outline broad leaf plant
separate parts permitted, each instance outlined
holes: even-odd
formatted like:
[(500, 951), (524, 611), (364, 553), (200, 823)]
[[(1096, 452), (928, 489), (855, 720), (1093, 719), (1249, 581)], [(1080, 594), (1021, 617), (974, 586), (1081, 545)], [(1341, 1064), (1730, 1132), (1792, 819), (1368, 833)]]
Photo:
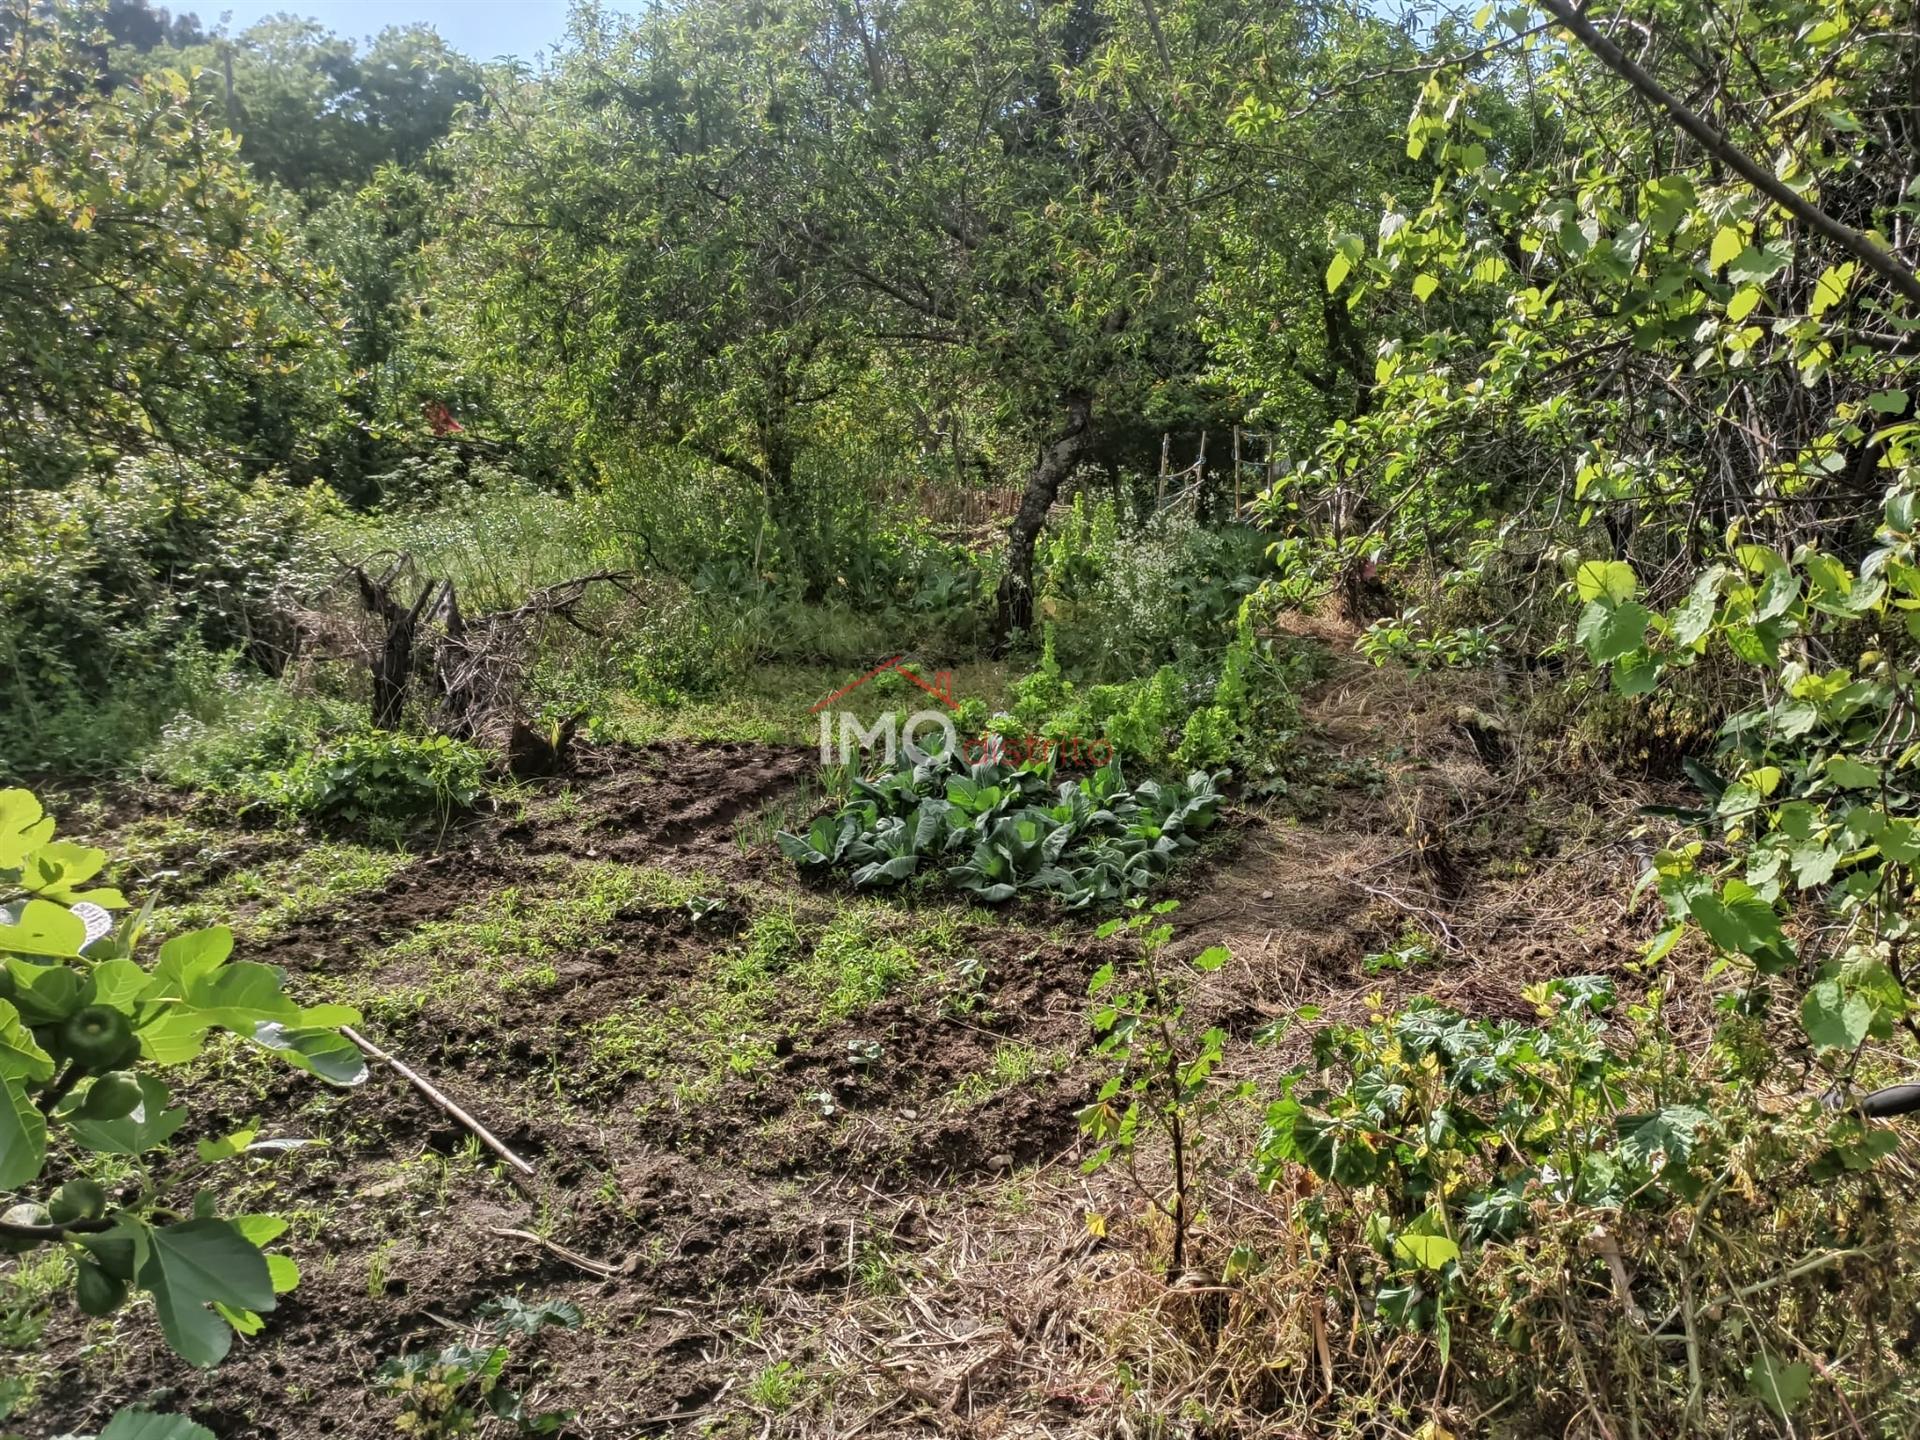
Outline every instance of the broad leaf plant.
[[(183, 1156), (173, 1141), (190, 1117), (175, 1091), (192, 1086), (192, 1065), (215, 1032), (226, 1031), (336, 1086), (358, 1085), (367, 1074), (361, 1052), (338, 1029), (360, 1017), (345, 1006), (302, 1007), (286, 994), (280, 970), (232, 957), (233, 935), (222, 925), (179, 935), (154, 948), (145, 943), (154, 901), (132, 911), (120, 890), (99, 882), (110, 858), (104, 850), (55, 839), (55, 823), (32, 792), (0, 789), (0, 1187), (10, 1204), (0, 1222), (0, 1246), (17, 1253), (51, 1245), (69, 1252), (76, 1304), (88, 1316), (109, 1316), (138, 1291), (149, 1295), (168, 1345), (191, 1363), (211, 1367), (227, 1356), (235, 1332), (252, 1335), (300, 1274), (290, 1257), (266, 1251), (286, 1230), (286, 1221), (266, 1214), (224, 1214), (212, 1174), (256, 1143), (252, 1130), (200, 1141), (195, 1154)], [(120, 1178), (109, 1188), (89, 1175), (96, 1168)]]

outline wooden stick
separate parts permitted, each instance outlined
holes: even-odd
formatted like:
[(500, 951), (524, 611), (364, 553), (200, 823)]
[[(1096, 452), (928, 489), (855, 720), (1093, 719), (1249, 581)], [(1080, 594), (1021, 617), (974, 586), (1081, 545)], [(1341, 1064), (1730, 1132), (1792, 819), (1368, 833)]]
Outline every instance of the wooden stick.
[(525, 1229), (505, 1227), (488, 1227), (491, 1234), (507, 1238), (516, 1238), (536, 1244), (588, 1273), (603, 1279), (615, 1278), (631, 1272), (631, 1266), (624, 1269), (598, 1261)]
[(368, 1055), (382, 1062), (410, 1083), (426, 1098), (445, 1113), (468, 1129), (484, 1144), (521, 1173), (532, 1177), (535, 1173), (534, 1167), (512, 1151), (469, 1113), (418, 1073), (366, 1039), (350, 1027), (341, 1026), (341, 1033)]
[(1233, 429), (1234, 516), (1237, 520), (1241, 502), (1241, 427), (1236, 424)]

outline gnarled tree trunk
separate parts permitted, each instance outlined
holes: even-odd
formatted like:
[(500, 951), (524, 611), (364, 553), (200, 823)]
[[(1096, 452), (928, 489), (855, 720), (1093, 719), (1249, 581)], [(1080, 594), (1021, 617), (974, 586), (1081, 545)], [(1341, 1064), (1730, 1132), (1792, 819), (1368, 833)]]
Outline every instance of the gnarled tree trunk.
[(998, 628), (1002, 640), (1033, 623), (1033, 560), (1038, 535), (1061, 485), (1092, 444), (1092, 395), (1078, 390), (1064, 396), (1067, 419), (1065, 431), (1045, 446), (1031, 474), (1010, 528), (1006, 570), (997, 592)]

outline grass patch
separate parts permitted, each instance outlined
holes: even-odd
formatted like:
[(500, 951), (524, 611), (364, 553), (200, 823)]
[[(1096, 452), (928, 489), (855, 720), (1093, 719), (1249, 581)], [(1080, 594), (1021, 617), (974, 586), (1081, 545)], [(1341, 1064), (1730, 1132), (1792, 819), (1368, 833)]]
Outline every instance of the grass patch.
[(1070, 1057), (1060, 1053), (1043, 1056), (1030, 1045), (1014, 1041), (1004, 1041), (997, 1045), (986, 1069), (961, 1077), (950, 1094), (950, 1103), (956, 1108), (965, 1108), (1026, 1084), (1044, 1075), (1057, 1073), (1066, 1068)]
[(790, 1409), (799, 1397), (804, 1378), (792, 1362), (783, 1360), (770, 1364), (756, 1373), (748, 1382), (746, 1394), (750, 1402), (759, 1408), (777, 1413)]
[(284, 858), (235, 870), (197, 894), (192, 902), (166, 907), (156, 913), (156, 925), (169, 933), (220, 923), (230, 924), (242, 939), (262, 940), (301, 922), (329, 914), (357, 896), (378, 891), (414, 858), (405, 850), (335, 842), (315, 842)]
[(795, 1043), (809, 1043), (839, 1023), (916, 984), (939, 979), (942, 963), (959, 947), (959, 916), (945, 912), (912, 916), (880, 903), (847, 904), (818, 924), (783, 906), (760, 913), (736, 945), (718, 955), (711, 977), (693, 986), (682, 1004), (639, 999), (588, 1027), (588, 1083), (606, 1085), (636, 1080), (661, 1086), (661, 1102), (679, 1110), (703, 1104), (729, 1076), (752, 1076), (767, 1068), (783, 1033)]
[[(399, 1020), (441, 996), (473, 994), (475, 977), (485, 977), (502, 996), (551, 988), (558, 980), (557, 961), (567, 956), (590, 952), (605, 944), (610, 927), (623, 910), (681, 906), (716, 883), (703, 874), (681, 875), (654, 868), (607, 861), (581, 862), (557, 857), (529, 862), (530, 884), (504, 887), (443, 921), (429, 922), (379, 954), (373, 961), (376, 978), (356, 990), (354, 1000), (371, 1014)], [(406, 986), (380, 984), (377, 975), (392, 969), (422, 977)]]

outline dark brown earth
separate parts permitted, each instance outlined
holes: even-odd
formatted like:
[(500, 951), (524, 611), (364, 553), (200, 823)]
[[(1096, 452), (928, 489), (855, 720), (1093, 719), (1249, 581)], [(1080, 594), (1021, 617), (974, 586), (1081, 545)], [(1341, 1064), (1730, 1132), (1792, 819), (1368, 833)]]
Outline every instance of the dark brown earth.
[[(284, 966), (309, 1000), (409, 984), (430, 975), (433, 957), (382, 958), (387, 947), (441, 921), (499, 911), (580, 883), (580, 864), (646, 865), (716, 890), (725, 907), (701, 920), (675, 903), (629, 904), (524, 989), (459, 979), (414, 1009), (368, 1011), (368, 1035), (431, 1077), (538, 1171), (524, 1182), (474, 1148), (466, 1131), (386, 1070), (346, 1093), (238, 1053), (212, 1063), (185, 1140), (220, 1134), (258, 1115), (263, 1134), (325, 1141), (239, 1170), (242, 1205), (288, 1216), (302, 1283), (215, 1374), (193, 1372), (169, 1356), (145, 1307), (122, 1312), (107, 1338), (60, 1301), (47, 1332), (54, 1372), (21, 1430), (31, 1440), (98, 1428), (117, 1407), (138, 1400), (189, 1413), (224, 1439), (392, 1435), (396, 1404), (377, 1395), (375, 1371), (398, 1354), (469, 1338), (476, 1309), (495, 1296), (573, 1302), (586, 1323), (516, 1342), (513, 1368), (534, 1409), (575, 1412), (561, 1433), (581, 1438), (673, 1433), (769, 1434), (777, 1408), (752, 1395), (755, 1373), (826, 1341), (803, 1331), (768, 1340), (772, 1320), (854, 1292), (862, 1255), (875, 1243), (907, 1268), (982, 1187), (1074, 1159), (1077, 1114), (1099, 1082), (1087, 1049), (1086, 980), (1120, 944), (1041, 908), (1001, 917), (929, 904), (923, 914), (983, 979), (964, 1006), (951, 974), (900, 989), (839, 1019), (797, 1012), (776, 1023), (767, 1060), (681, 1105), (663, 1074), (590, 1063), (592, 1027), (609, 1015), (680, 1006), (743, 946), (754, 918), (785, 907), (816, 927), (847, 907), (847, 897), (801, 886), (761, 832), (743, 839), (742, 824), (804, 799), (809, 753), (740, 743), (589, 750), (571, 776), (537, 783), (520, 811), (482, 816), (426, 844), (386, 885), (248, 948), (247, 957)], [(1614, 938), (1546, 924), (1523, 936), (1499, 931), (1534, 881), (1491, 884), (1480, 878), (1497, 843), (1474, 835), (1475, 786), (1498, 781), (1449, 742), (1390, 787), (1339, 768), (1381, 746), (1378, 726), (1348, 714), (1338, 684), (1322, 696), (1326, 773), (1300, 819), (1239, 817), (1211, 855), (1178, 876), (1177, 953), (1225, 942), (1237, 961), (1191, 998), (1196, 1014), (1242, 1040), (1310, 995), (1337, 1016), (1378, 988), (1425, 988), (1482, 1013), (1524, 1013), (1520, 976), (1609, 968), (1634, 953)], [(1475, 918), (1502, 947), (1532, 946), (1525, 969), (1476, 965), (1418, 977), (1366, 975), (1360, 962), (1427, 906)], [(970, 1370), (947, 1399), (900, 1378), (871, 1433), (1014, 1433), (968, 1419), (978, 1398), (1011, 1396), (1015, 1370)], [(956, 1103), (955, 1089), (1015, 1042), (1050, 1062), (1025, 1081)], [(295, 841), (257, 833), (187, 876), (199, 884)], [(1423, 858), (1420, 804), (1437, 805), (1446, 856)], [(1038, 1404), (1075, 1413), (1098, 1398), (1040, 1387)], [(1052, 1334), (1053, 1314), (1008, 1312), (996, 1324)], [(899, 939), (912, 943), (921, 914), (909, 899), (896, 917)], [(878, 1044), (884, 1065), (862, 1064), (855, 1048)]]
[[(948, 1015), (921, 996), (898, 994), (779, 1051), (767, 1082), (733, 1079), (697, 1111), (632, 1118), (646, 1082), (582, 1082), (590, 1115), (546, 1113), (532, 1077), (569, 1068), (585, 1025), (628, 1004), (665, 1004), (708, 971), (753, 909), (779, 898), (730, 890), (728, 911), (700, 923), (677, 905), (622, 910), (593, 951), (562, 960), (556, 986), (518, 1002), (510, 1016), (436, 1003), (388, 1043), (538, 1168), (533, 1182), (509, 1184), (506, 1170), (459, 1159), (467, 1132), (382, 1069), (345, 1095), (241, 1056), (220, 1070), (183, 1140), (224, 1133), (258, 1114), (265, 1134), (311, 1134), (330, 1143), (258, 1168), (259, 1207), (302, 1217), (292, 1247), (305, 1273), (257, 1341), (243, 1342), (212, 1376), (182, 1367), (160, 1344), (149, 1312), (120, 1317), (109, 1374), (75, 1342), (53, 1346), (59, 1377), (45, 1387), (28, 1436), (97, 1428), (120, 1405), (140, 1399), (187, 1411), (224, 1438), (386, 1434), (394, 1406), (369, 1394), (378, 1364), (410, 1347), (443, 1345), (484, 1300), (504, 1293), (576, 1303), (589, 1320), (582, 1331), (551, 1330), (516, 1350), (540, 1408), (578, 1411), (568, 1435), (630, 1434), (708, 1404), (730, 1372), (712, 1359), (736, 1310), (772, 1275), (783, 1292), (847, 1284), (848, 1225), (869, 1186), (929, 1188), (1054, 1157), (1070, 1144), (1087, 1081), (1076, 1067), (949, 1112), (940, 1099), (1010, 1039), (1072, 1055), (1085, 1031), (1081, 992), (1109, 946), (980, 918), (959, 932), (988, 977), (975, 1014)], [(594, 751), (565, 783), (580, 799), (563, 820), (485, 818), (449, 836), (340, 916), (294, 923), (248, 956), (285, 967), (312, 998), (417, 927), (464, 912), (525, 878), (533, 856), (648, 864), (668, 871), (785, 877), (766, 854), (742, 854), (734, 822), (789, 793), (809, 766), (806, 753), (727, 743)], [(500, 1235), (545, 1215), (545, 1238), (620, 1272), (602, 1279), (532, 1240)], [(272, 856), (282, 841), (264, 836), (192, 874), (199, 883)], [(871, 1075), (848, 1058), (852, 1039), (878, 1042), (892, 1062)], [(80, 1340), (79, 1317), (62, 1303), (48, 1334)], [(799, 1098), (825, 1089), (837, 1098), (831, 1122)], [(395, 1164), (423, 1155), (429, 1165), (397, 1182)], [(912, 1247), (911, 1228), (896, 1228), (888, 1243)], [(835, 905), (791, 885), (801, 904)]]

